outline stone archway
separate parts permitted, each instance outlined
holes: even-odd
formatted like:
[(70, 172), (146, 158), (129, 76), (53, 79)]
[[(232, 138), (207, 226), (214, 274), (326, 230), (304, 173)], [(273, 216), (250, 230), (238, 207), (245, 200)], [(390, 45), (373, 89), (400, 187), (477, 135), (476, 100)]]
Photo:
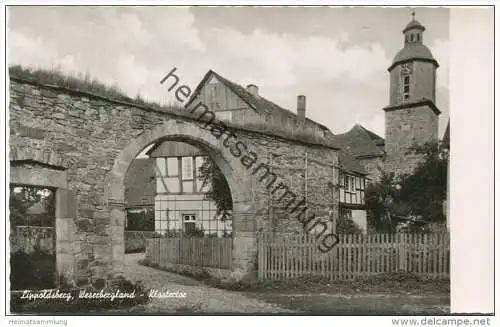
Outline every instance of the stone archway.
[(242, 277), (251, 269), (254, 256), (256, 250), (255, 229), (253, 222), (255, 208), (252, 194), (248, 191), (252, 182), (242, 169), (240, 161), (230, 155), (221, 142), (211, 134), (209, 130), (204, 129), (195, 123), (169, 120), (151, 130), (144, 132), (130, 142), (120, 153), (116, 159), (112, 168), (107, 177), (105, 185), (105, 200), (109, 208), (110, 216), (110, 230), (112, 237), (112, 262), (114, 274), (123, 272), (124, 248), (124, 238), (123, 233), (126, 216), (124, 205), (125, 177), (128, 169), (137, 155), (148, 146), (159, 141), (168, 140), (185, 142), (204, 150), (222, 172), (228, 183), (233, 200), (233, 256), (232, 271), (236, 277)]
[(28, 186), (41, 187), (49, 187), (55, 189), (55, 213), (54, 230), (55, 264), (58, 273), (54, 276), (56, 282), (60, 282), (60, 278), (72, 279), (74, 271), (71, 258), (68, 249), (71, 248), (73, 228), (73, 221), (76, 216), (76, 206), (72, 195), (72, 191), (68, 189), (67, 173), (68, 165), (58, 154), (53, 151), (27, 148), (16, 146), (10, 146), (10, 174), (9, 183)]

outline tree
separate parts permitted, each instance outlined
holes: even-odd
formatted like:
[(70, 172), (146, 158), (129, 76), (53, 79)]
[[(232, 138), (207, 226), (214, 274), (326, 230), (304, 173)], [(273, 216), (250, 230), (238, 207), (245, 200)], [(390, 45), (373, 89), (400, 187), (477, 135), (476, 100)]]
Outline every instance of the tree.
[(201, 179), (203, 179), (204, 183), (209, 183), (210, 187), (206, 194), (206, 198), (215, 202), (217, 208), (216, 215), (221, 217), (222, 222), (223, 221), (230, 219), (231, 215), (230, 213), (233, 208), (232, 199), (230, 189), (224, 176), (218, 167), (210, 160), (206, 160), (199, 169), (199, 175)]
[(362, 231), (356, 223), (351, 219), (344, 217), (341, 216), (337, 222), (336, 227), (336, 233), (339, 234), (360, 234), (363, 232)]
[(444, 216), (441, 205), (446, 198), (447, 164), (448, 159), (446, 149), (435, 142), (419, 145), (415, 145), (410, 148), (409, 153), (420, 156), (422, 160), (411, 174), (397, 175), (384, 173), (380, 182), (368, 186), (366, 191), (365, 200), (368, 211), (368, 224), (378, 232), (394, 232), (399, 222), (406, 221), (409, 225), (409, 230), (419, 230), (419, 226), (426, 223), (444, 221)]
[(155, 223), (154, 210), (149, 208), (136, 212), (127, 212), (127, 221), (126, 230), (133, 231), (154, 231), (155, 227)]
[(442, 208), (443, 203), (446, 199), (447, 175), (447, 164), (448, 156), (445, 148), (434, 142), (421, 145), (416, 145), (411, 148), (409, 152), (422, 156), (422, 161), (416, 168), (413, 173), (402, 176), (402, 180), (400, 194), (400, 200), (408, 203), (412, 211), (415, 215), (424, 217), (427, 222), (439, 222), (445, 220)]
[(393, 173), (389, 173), (383, 172), (381, 178), (380, 182), (368, 185), (368, 186), (365, 192), (365, 201), (367, 209), (367, 219), (368, 225), (375, 229), (376, 232), (393, 232), (395, 229), (396, 223), (391, 216), (391, 208), (394, 207), (394, 202), (398, 197), (398, 189), (395, 176)]
[[(10, 190), (10, 197), (9, 204), (11, 227), (26, 225), (38, 226), (53, 227), (55, 214), (55, 206), (54, 191), (43, 187), (29, 186), (12, 186)], [(37, 203), (39, 203), (43, 208), (43, 212), (36, 214), (30, 214), (29, 209)]]

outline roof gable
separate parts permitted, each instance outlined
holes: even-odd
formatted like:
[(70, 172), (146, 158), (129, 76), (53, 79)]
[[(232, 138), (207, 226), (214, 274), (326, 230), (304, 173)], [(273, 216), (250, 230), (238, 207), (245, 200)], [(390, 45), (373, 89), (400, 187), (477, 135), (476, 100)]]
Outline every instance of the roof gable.
[[(281, 107), (269, 100), (259, 95), (256, 96), (249, 92), (246, 88), (223, 77), (219, 74), (211, 70), (209, 70), (205, 75), (192, 94), (185, 106), (188, 107), (199, 94), (204, 86), (214, 78), (215, 78), (225, 85), (228, 89), (236, 95), (252, 109), (262, 116), (274, 118), (278, 120), (287, 119), (291, 121), (293, 125), (299, 126), (299, 120), (296, 113), (287, 109)], [(315, 127), (321, 130), (326, 131), (331, 133), (327, 127), (310, 119), (306, 118), (304, 122), (305, 127)]]
[(384, 139), (376, 134), (370, 131), (358, 124), (357, 124), (346, 133), (334, 135), (329, 138), (342, 149), (348, 149), (351, 154), (355, 157), (382, 156), (386, 153), (383, 151)]
[(347, 172), (356, 173), (363, 175), (367, 175), (367, 173), (363, 166), (360, 163), (354, 156), (350, 151), (349, 149), (343, 149), (339, 151), (339, 160), (340, 168), (345, 171)]

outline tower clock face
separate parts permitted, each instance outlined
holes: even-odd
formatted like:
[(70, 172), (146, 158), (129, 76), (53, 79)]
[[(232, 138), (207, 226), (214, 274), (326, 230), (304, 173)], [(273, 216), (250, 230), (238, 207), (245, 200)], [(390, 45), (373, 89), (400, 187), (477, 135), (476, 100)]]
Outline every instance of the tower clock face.
[(412, 63), (410, 62), (411, 63), (406, 63), (402, 64), (401, 69), (401, 75), (408, 75), (412, 73)]

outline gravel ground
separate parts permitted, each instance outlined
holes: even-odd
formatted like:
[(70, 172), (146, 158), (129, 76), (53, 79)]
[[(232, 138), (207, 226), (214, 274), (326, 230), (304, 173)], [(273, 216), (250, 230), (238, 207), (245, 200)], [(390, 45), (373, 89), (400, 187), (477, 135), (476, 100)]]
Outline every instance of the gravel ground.
[(160, 292), (175, 292), (177, 291), (186, 293), (186, 298), (152, 298), (149, 304), (135, 307), (127, 312), (129, 314), (138, 314), (205, 313), (259, 313), (266, 314), (287, 313), (294, 312), (266, 302), (256, 299), (247, 297), (241, 293), (218, 289), (205, 285), (200, 282), (193, 279), (176, 274), (140, 265), (138, 261), (144, 258), (144, 253), (125, 254), (125, 277), (133, 281), (141, 281), (147, 289), (154, 289)]

